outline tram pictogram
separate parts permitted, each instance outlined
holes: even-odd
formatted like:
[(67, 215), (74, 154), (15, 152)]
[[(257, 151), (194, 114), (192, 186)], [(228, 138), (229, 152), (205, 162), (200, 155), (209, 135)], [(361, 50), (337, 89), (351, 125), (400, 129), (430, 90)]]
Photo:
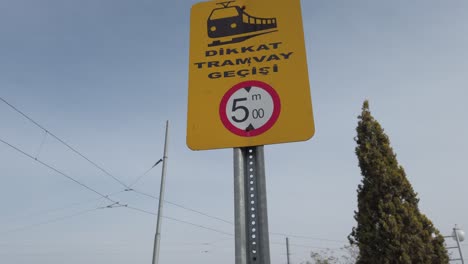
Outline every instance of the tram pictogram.
[(216, 4), (223, 6), (218, 8), (213, 9), (208, 19), (207, 24), (208, 36), (211, 38), (218, 39), (207, 45), (210, 47), (241, 42), (254, 37), (278, 31), (277, 28), (277, 18), (262, 18), (249, 15), (244, 9), (246, 8), (236, 5), (230, 6), (231, 3), (236, 1), (228, 1), (226, 2), (218, 3)]

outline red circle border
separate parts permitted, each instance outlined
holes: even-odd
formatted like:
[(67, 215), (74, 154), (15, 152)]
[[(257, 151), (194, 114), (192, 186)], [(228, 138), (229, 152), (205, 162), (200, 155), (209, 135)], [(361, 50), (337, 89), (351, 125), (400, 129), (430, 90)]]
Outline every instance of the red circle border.
[[(278, 94), (271, 86), (266, 83), (260, 81), (253, 80), (249, 81), (245, 81), (237, 84), (230, 88), (223, 97), (220, 103), (219, 112), (220, 118), (224, 126), (231, 132), (239, 136), (246, 137), (253, 137), (262, 134), (270, 129), (276, 122), (280, 114), (281, 110), (281, 104), (280, 99)], [(263, 89), (269, 93), (272, 98), (273, 102), (273, 112), (271, 118), (262, 126), (258, 128), (251, 131), (246, 131), (238, 128), (231, 124), (226, 114), (226, 109), (227, 103), (230, 97), (237, 91), (246, 87), (251, 87), (253, 86), (258, 87)]]

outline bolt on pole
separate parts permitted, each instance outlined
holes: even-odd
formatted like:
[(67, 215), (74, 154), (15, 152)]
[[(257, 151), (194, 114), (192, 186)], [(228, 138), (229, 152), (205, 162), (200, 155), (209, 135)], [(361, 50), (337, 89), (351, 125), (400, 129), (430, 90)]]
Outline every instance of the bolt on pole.
[(270, 264), (270, 255), (268, 225), (267, 207), (266, 186), (263, 145), (254, 147), (234, 148), (234, 178), (235, 220), (235, 264)]

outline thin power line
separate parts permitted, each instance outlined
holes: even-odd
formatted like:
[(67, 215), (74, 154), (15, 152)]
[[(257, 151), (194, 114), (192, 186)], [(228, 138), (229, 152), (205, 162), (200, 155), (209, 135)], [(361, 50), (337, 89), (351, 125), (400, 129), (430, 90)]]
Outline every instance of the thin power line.
[[(25, 226), (18, 228), (5, 231), (0, 233), (0, 235), (22, 231), (39, 226), (40, 226), (60, 221), (78, 216), (95, 211), (101, 209), (115, 208), (122, 207), (141, 212), (147, 214), (154, 215), (158, 214), (148, 211), (127, 205), (122, 205), (117, 202), (115, 202), (108, 206), (99, 207), (91, 209), (84, 210), (77, 213), (65, 216), (55, 218), (45, 221)], [(233, 234), (229, 233), (209, 227), (197, 224), (187, 221), (167, 216), (162, 216), (163, 218), (188, 225), (207, 230), (230, 236), (234, 236)]]
[[(138, 181), (162, 161), (162, 159), (158, 160), (153, 166), (140, 176), (131, 184), (127, 185), (111, 174), (106, 170), (82, 154), (74, 148), (38, 123), (30, 117), (17, 108), (0, 96), (0, 100), (34, 124), (41, 129), (45, 131), (46, 135), (49, 134), (67, 147), (74, 152), (89, 162), (107, 175), (111, 177), (118, 182), (129, 191), (132, 190), (140, 194), (154, 199), (158, 199), (158, 198), (132, 189), (131, 186), (135, 185)], [(194, 212), (207, 217), (231, 224), (233, 224), (232, 222), (213, 216), (204, 213), (169, 201), (163, 201), (165, 202), (183, 209)], [(13, 148), (30, 157), (33, 157), (21, 151), (15, 147), (3, 141), (1, 141)], [(43, 164), (48, 167), (61, 174), (64, 174), (45, 164)], [(91, 189), (87, 185), (86, 188)], [(70, 178), (66, 175), (63, 175), (68, 178)], [(42, 163), (39, 159), (38, 162)], [(82, 184), (76, 181), (77, 183)]]
[(47, 130), (46, 132), (45, 130), (43, 138), (39, 147), (36, 155), (35, 158), (38, 158), (45, 143), (47, 138), (48, 132), (47, 134)]
[[(65, 210), (71, 208), (97, 201), (104, 198), (100, 197), (97, 197), (99, 198), (95, 198), (84, 201), (71, 203), (68, 204), (57, 208), (42, 210), (11, 217), (5, 218), (8, 220), (14, 220), (20, 218), (30, 218), (34, 216), (37, 216), (44, 215)], [(124, 192), (126, 191), (118, 191), (120, 192), (116, 192), (106, 195), (107, 196), (113, 196), (120, 193)]]
[[(49, 165), (35, 158), (23, 151), (16, 147), (1, 139), (0, 138), (0, 142), (5, 144), (26, 156), (39, 163), (58, 173), (85, 188), (114, 203), (118, 203), (108, 197), (110, 195), (105, 195), (86, 185), (78, 181), (64, 173)], [(218, 217), (212, 216), (197, 210), (196, 210), (165, 200), (164, 202), (181, 208), (187, 210), (191, 211), (204, 216), (224, 222), (232, 225), (233, 223)], [(287, 236), (306, 239), (319, 240), (333, 242), (339, 242), (341, 243), (345, 241), (325, 239), (303, 236), (292, 235), (283, 233), (275, 233), (271, 232), (272, 235)], [(169, 217), (163, 216), (165, 218), (184, 223), (191, 225), (197, 226), (214, 231), (220, 233), (228, 234), (228, 233), (207, 227), (201, 226), (182, 220)], [(159, 199), (152, 195), (141, 192), (137, 190), (131, 189), (126, 189), (129, 191), (133, 191), (142, 195), (149, 197), (153, 199)], [(146, 213), (153, 214), (153, 213), (136, 208), (127, 207), (128, 208)]]
[[(229, 233), (223, 231), (197, 224), (187, 221), (171, 217), (167, 216), (161, 216), (161, 217), (177, 222), (182, 223), (196, 227), (203, 229), (209, 230), (215, 232), (226, 235), (233, 236), (235, 236), (233, 234)], [(137, 211), (147, 214), (153, 215), (157, 216), (157, 214), (152, 212), (137, 208), (131, 206), (127, 206), (124, 208), (126, 208)]]
[(141, 175), (134, 180), (131, 184), (129, 184), (128, 188), (130, 188), (135, 185), (146, 175), (155, 167), (161, 162), (164, 160), (162, 159), (161, 159), (157, 161), (154, 165)]
[[(116, 181), (120, 183), (127, 191), (134, 191), (140, 194), (154, 199), (158, 199), (158, 198), (148, 194), (141, 192), (133, 190), (130, 186), (134, 186), (137, 182), (162, 161), (162, 159), (158, 160), (154, 165), (129, 185), (124, 183), (116, 177), (100, 166), (95, 163), (64, 141), (38, 123), (30, 117), (24, 113), (16, 107), (4, 99), (5, 98), (0, 97), (1, 102), (2, 101), (14, 110), (34, 124), (41, 129), (45, 131), (45, 133), (50, 135), (74, 152), (89, 162), (107, 175), (111, 177)], [(229, 221), (213, 216), (207, 214), (194, 209), (189, 208), (182, 205), (171, 202), (165, 200), (164, 202), (186, 210), (220, 221), (227, 223), (232, 225), (233, 223)], [(27, 154), (22, 151), (21, 152), (31, 158), (31, 156)], [(4, 143), (6, 144), (16, 149), (16, 148), (5, 142)], [(38, 162), (43, 163), (39, 161), (39, 159)]]
[[(310, 248), (316, 249), (329, 250), (339, 250), (343, 248), (339, 248), (319, 247), (306, 245), (300, 244), (290, 244), (292, 243), (288, 244), (293, 247)], [(286, 244), (284, 243), (276, 242), (272, 242), (269, 244), (278, 245), (284, 246)]]
[[(342, 240), (337, 240), (327, 239), (309, 236), (305, 236), (289, 234), (286, 233), (268, 232), (272, 235), (277, 236), (290, 237), (303, 239), (314, 240), (330, 242), (342, 243), (346, 243), (346, 241)], [(212, 219), (224, 222), (231, 225), (234, 225), (234, 223), (230, 221), (214, 216), (205, 213), (182, 205), (165, 200), (164, 201), (165, 203), (190, 211), (204, 216)], [(141, 195), (157, 200), (159, 200), (159, 198), (150, 194), (145, 193), (135, 189), (131, 189), (128, 191), (132, 191)]]
[[(131, 188), (135, 184), (161, 161), (160, 160), (152, 167), (143, 174), (136, 179), (132, 184), (128, 185), (123, 182), (103, 168), (96, 163), (91, 160), (74, 148), (38, 123), (30, 117), (24, 113), (0, 96), (0, 100), (34, 124), (41, 129), (45, 131), (46, 135), (48, 134), (63, 144), (68, 148), (110, 177), (126, 188), (127, 191), (134, 191), (140, 194), (154, 199), (158, 199), (157, 197), (137, 191)], [(68, 178), (73, 181), (82, 186), (98, 194), (104, 198), (110, 201), (115, 202), (106, 196), (83, 184), (63, 173), (26, 153), (22, 151), (8, 143), (0, 139), (0, 141), (27, 156), (35, 160), (45, 166)], [(178, 204), (165, 200), (164, 202), (195, 213), (214, 219), (233, 225), (233, 223), (224, 219), (204, 213), (200, 211), (186, 207), (182, 205)], [(272, 235), (287, 236), (291, 237), (315, 240), (327, 241), (332, 242), (339, 242), (341, 243), (346, 241), (333, 240), (304, 236), (293, 235), (282, 233), (271, 233)]]
[(97, 210), (101, 208), (95, 208), (93, 209), (88, 209), (74, 214), (56, 218), (34, 224), (28, 225), (29, 226), (24, 226), (19, 228), (13, 229), (6, 231), (0, 233), (2, 235), (15, 232), (22, 231), (39, 226), (40, 226), (56, 222), (64, 220), (70, 218), (78, 216)]
[(115, 208), (122, 207), (126, 207), (126, 205), (122, 205), (118, 202), (115, 202), (110, 205), (106, 206), (98, 207), (91, 209), (84, 210), (73, 214), (55, 218), (29, 225), (14, 229), (5, 231), (4, 232), (0, 232), (0, 235), (16, 232), (22, 231), (39, 226), (40, 226), (60, 221), (70, 218), (71, 218), (85, 214), (101, 209)]
[(281, 236), (286, 237), (290, 237), (302, 239), (315, 240), (329, 242), (346, 243), (346, 241), (342, 240), (336, 240), (320, 238), (316, 237), (306, 236), (297, 235), (282, 233), (270, 232), (271, 235)]
[(108, 195), (105, 195), (92, 188), (68, 175), (61, 171), (45, 163), (40, 160), (35, 158), (31, 155), (18, 148), (7, 142), (1, 139), (0, 138), (0, 142), (1, 142), (20, 153), (29, 158), (33, 160), (63, 176), (77, 184), (102, 197), (112, 202), (117, 202), (108, 197)]
[[(193, 209), (190, 208), (176, 203), (165, 200), (163, 202), (180, 208), (186, 210), (202, 215), (209, 218), (224, 222), (228, 224), (233, 225), (233, 223), (227, 220), (214, 216), (210, 215), (200, 211)], [(131, 191), (144, 196), (157, 200), (159, 200), (159, 198), (155, 196), (142, 192), (138, 190), (132, 189)]]
[(128, 186), (116, 177), (91, 160), (74, 148), (54, 134), (45, 128), (30, 117), (8, 102), (3, 98), (1, 96), (0, 99), (2, 101), (15, 111), (20, 114), (38, 127), (43, 130), (57, 140), (63, 144), (68, 148), (84, 159), (86, 160), (94, 166), (113, 179), (126, 188), (130, 188)]

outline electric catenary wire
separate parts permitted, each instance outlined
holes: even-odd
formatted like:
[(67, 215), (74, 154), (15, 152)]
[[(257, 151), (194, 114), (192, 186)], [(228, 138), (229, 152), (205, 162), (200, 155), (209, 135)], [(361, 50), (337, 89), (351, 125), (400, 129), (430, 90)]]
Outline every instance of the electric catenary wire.
[(7, 142), (2, 139), (0, 139), (0, 143), (1, 142), (6, 145), (20, 153), (29, 158), (52, 170), (57, 173), (79, 185), (96, 194), (114, 203), (115, 201), (108, 196), (103, 194), (81, 182), (68, 175), (52, 166), (36, 158), (22, 150), (15, 146)]
[(296, 238), (310, 240), (314, 240), (328, 242), (345, 243), (347, 242), (343, 240), (335, 240), (322, 238), (307, 236), (296, 235), (283, 233), (270, 232), (271, 235)]
[[(126, 191), (134, 191), (137, 193), (150, 197), (154, 199), (158, 199), (158, 198), (130, 188), (135, 185), (138, 181), (148, 173), (161, 162), (163, 161), (162, 159), (158, 160), (153, 166), (140, 176), (129, 185), (124, 183), (116, 177), (111, 174), (106, 170), (94, 162), (72, 147), (67, 143), (63, 140), (59, 138), (41, 125), (16, 107), (4, 99), (5, 98), (0, 97), (1, 102), (2, 101), (11, 108), (34, 124), (41, 129), (45, 131), (46, 135), (48, 134), (56, 139), (67, 147), (74, 152), (89, 162), (107, 175), (111, 177), (118, 182), (124, 187)], [(165, 200), (164, 202), (195, 213), (230, 224), (234, 224), (232, 222), (219, 218), (220, 217), (211, 216), (202, 212), (186, 207), (182, 205), (171, 202)]]
[[(214, 216), (210, 215), (194, 209), (172, 202), (165, 200), (164, 201), (165, 203), (178, 207), (185, 210), (190, 211), (209, 218), (216, 220), (221, 221), (228, 224), (233, 225), (233, 222)], [(130, 191), (132, 191), (138, 194), (157, 200), (159, 200), (159, 198), (155, 196), (145, 193), (135, 189), (131, 189)]]
[[(343, 248), (339, 248), (321, 247), (314, 246), (299, 244), (289, 243), (289, 246), (293, 247), (308, 248), (314, 249), (329, 250), (340, 250)], [(272, 242), (269, 244), (284, 246), (284, 242)]]
[(114, 208), (125, 207), (128, 205), (123, 205), (118, 202), (113, 202), (113, 203), (106, 206), (101, 206), (90, 209), (83, 210), (73, 214), (60, 217), (58, 217), (32, 224), (18, 228), (13, 229), (2, 232), (0, 232), (0, 235), (12, 233), (22, 231), (40, 226), (65, 220), (71, 218), (72, 218), (95, 211), (102, 209), (109, 209)]
[[(106, 206), (102, 206), (91, 209), (84, 210), (73, 214), (55, 218), (48, 220), (32, 224), (18, 228), (5, 231), (0, 233), (0, 235), (12, 233), (22, 231), (44, 225), (52, 223), (61, 221), (66, 219), (75, 217), (95, 211), (102, 209), (122, 208), (126, 208), (143, 213), (151, 215), (156, 215), (158, 214), (148, 211), (135, 207), (130, 206), (126, 204), (120, 204), (118, 201), (113, 203)], [(234, 236), (233, 234), (216, 229), (187, 221), (168, 216), (161, 216), (164, 218), (176, 222), (207, 230), (226, 235), (230, 236)]]
[[(309, 240), (315, 240), (328, 242), (345, 243), (347, 242), (343, 240), (337, 240), (327, 239), (309, 236), (296, 235), (292, 234), (273, 232), (268, 232), (272, 235), (277, 236), (290, 237)], [(233, 222), (214, 216), (205, 213), (197, 210), (186, 207), (182, 205), (165, 200), (164, 201), (165, 203), (190, 211), (204, 216), (215, 220), (221, 221), (228, 224), (233, 225)], [(159, 198), (155, 196), (145, 193), (135, 189), (132, 189), (128, 191), (132, 191), (138, 194), (148, 197), (152, 199), (159, 200)]]
[[(47, 164), (16, 147), (5, 141), (0, 138), (0, 142), (1, 142), (22, 154), (63, 176), (85, 188), (112, 202), (114, 205), (118, 205), (120, 207), (125, 207), (149, 214), (157, 215), (154, 213), (150, 212), (140, 209), (133, 207), (129, 207), (113, 200), (114, 199), (109, 198), (110, 195), (105, 195), (86, 185), (82, 183), (53, 167)], [(179, 207), (183, 209), (191, 211), (207, 217), (227, 223), (232, 225), (232, 222), (225, 220), (221, 218), (209, 215), (200, 211), (196, 210), (168, 201), (163, 201), (169, 204)], [(165, 216), (161, 216), (164, 218), (202, 228), (225, 234), (232, 235), (228, 233), (207, 227), (199, 225), (187, 221)], [(322, 239), (304, 236), (300, 236), (290, 235), (283, 233), (270, 233), (273, 235), (288, 236), (292, 237), (309, 239), (320, 240), (335, 242), (342, 242), (344, 241)], [(133, 191), (142, 195), (144, 195), (153, 199), (158, 199), (157, 197), (132, 189), (130, 189), (126, 191)]]
[[(13, 105), (4, 99), (5, 98), (0, 97), (1, 102), (2, 101), (11, 108), (41, 129), (46, 133), (44, 139), (48, 134), (63, 144), (68, 148), (87, 161), (95, 167), (113, 179), (126, 188), (125, 191), (133, 191), (140, 194), (154, 199), (158, 199), (157, 197), (132, 189), (131, 186), (134, 186), (137, 182), (162, 161), (162, 159), (158, 160), (152, 167), (140, 176), (133, 182), (129, 185), (126, 184), (80, 152), (51, 132)], [(37, 159), (37, 155), (39, 154), (42, 147), (42, 142), (38, 154), (34, 157), (22, 151), (8, 143), (0, 139), (0, 141), (27, 156), (35, 160), (45, 166), (51, 169), (88, 189), (113, 202), (116, 202), (107, 197), (111, 195), (105, 196), (91, 188), (79, 182), (65, 174), (50, 166)], [(192, 212), (217, 220), (227, 223), (232, 225), (233, 223), (224, 219), (207, 214), (194, 209), (189, 208), (166, 200), (162, 201), (167, 203)], [(270, 233), (271, 235), (286, 236), (306, 239), (326, 241), (333, 242), (338, 242), (342, 243), (343, 241), (326, 239), (304, 236), (291, 235), (283, 233)]]
[[(34, 216), (38, 216), (45, 215), (52, 213), (58, 212), (75, 207), (97, 201), (103, 199), (102, 197), (97, 197), (99, 198), (95, 198), (84, 201), (71, 203), (57, 208), (48, 209), (29, 213), (24, 214), (17, 216), (6, 218), (6, 220), (14, 220), (20, 218), (30, 218)], [(118, 191), (107, 195), (105, 195), (110, 197), (126, 191)]]
[[(88, 158), (72, 147), (67, 143), (63, 140), (59, 138), (27, 115), (20, 110), (16, 107), (4, 99), (5, 98), (0, 97), (0, 100), (34, 124), (41, 129), (45, 131), (46, 135), (49, 134), (67, 147), (74, 152), (89, 162), (104, 173), (120, 183), (124, 187), (126, 191), (135, 191), (135, 192), (155, 199), (159, 199), (155, 197), (138, 191), (138, 192), (131, 188), (133, 186), (144, 176), (156, 166), (163, 161), (162, 159), (158, 160), (153, 166), (140, 176), (129, 185), (124, 183), (116, 177), (111, 174), (106, 170), (92, 161)], [(193, 209), (171, 202), (165, 200), (164, 202), (178, 207), (187, 210), (221, 221), (231, 224), (233, 223), (223, 219), (209, 215)], [(1, 141), (3, 142), (11, 147), (15, 148), (16, 150), (20, 150), (5, 142)], [(29, 157), (33, 157), (21, 151), (20, 152), (23, 153)], [(37, 156), (33, 158), (33, 159), (37, 159)], [(38, 160), (38, 162), (43, 163)]]
[(5, 231), (0, 233), (0, 235), (2, 235), (17, 232), (22, 231), (39, 226), (61, 221), (66, 219), (71, 218), (85, 214), (101, 209), (102, 208), (92, 208), (94, 209), (89, 209), (81, 211), (77, 213), (61, 217), (56, 218), (41, 222), (18, 228)]
[(7, 101), (4, 98), (0, 97), (1, 102), (2, 101), (11, 108), (18, 113), (24, 117), (51, 136), (63, 144), (68, 148), (81, 157), (90, 163), (95, 167), (113, 179), (126, 188), (130, 188), (128, 186), (116, 177), (91, 160), (74, 148), (54, 134), (45, 128), (30, 117), (24, 113)]
[[(197, 224), (187, 221), (171, 217), (167, 216), (160, 216), (163, 218), (171, 220), (177, 222), (192, 226), (208, 230), (222, 234), (231, 236), (235, 236), (231, 233), (225, 232), (220, 230), (205, 226)], [(152, 212), (141, 209), (134, 207), (128, 205), (124, 207), (126, 208), (137, 211), (147, 214), (157, 216), (157, 214)]]
[(46, 141), (48, 133), (49, 132), (45, 131), (44, 134), (43, 138), (39, 147), (37, 153), (35, 157), (37, 159), (39, 156)]
[(135, 185), (145, 176), (155, 167), (160, 163), (164, 160), (163, 159), (159, 159), (154, 165), (141, 175), (138, 177), (130, 184), (129, 185), (127, 189), (129, 189), (133, 186)]

